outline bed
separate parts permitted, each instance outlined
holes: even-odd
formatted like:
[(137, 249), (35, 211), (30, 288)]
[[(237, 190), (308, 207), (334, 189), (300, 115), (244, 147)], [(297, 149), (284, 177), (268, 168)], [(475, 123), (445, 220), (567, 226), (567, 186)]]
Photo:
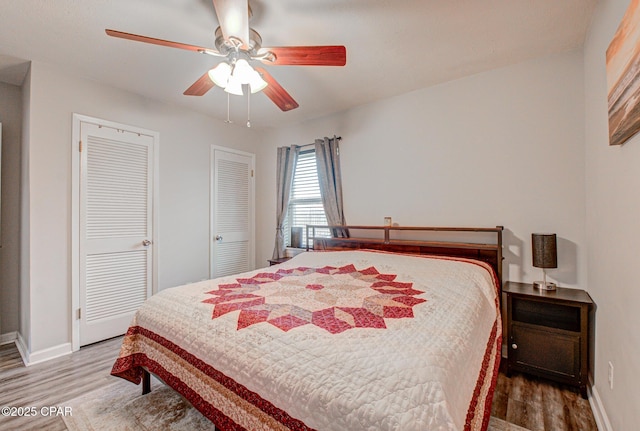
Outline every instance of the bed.
[[(501, 337), (500, 292), (502, 227), (479, 230), (497, 235), (495, 244), (475, 244), (460, 242), (392, 240), (389, 228), (383, 228), (385, 237), (380, 240), (346, 238), (315, 239), (315, 250), (303, 253), (282, 264), (245, 273), (163, 290), (142, 304), (126, 334), (112, 374), (139, 384), (150, 372), (174, 389), (222, 430), (486, 430), (500, 361)], [(463, 232), (478, 232), (477, 228), (464, 228)]]

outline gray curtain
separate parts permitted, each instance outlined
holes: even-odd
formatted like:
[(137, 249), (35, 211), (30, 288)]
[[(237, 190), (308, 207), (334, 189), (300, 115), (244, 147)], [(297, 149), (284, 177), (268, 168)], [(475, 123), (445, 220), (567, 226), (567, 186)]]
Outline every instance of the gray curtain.
[(287, 212), (290, 196), (291, 189), (296, 163), (300, 149), (298, 146), (293, 145), (290, 147), (281, 147), (277, 148), (277, 171), (276, 175), (277, 191), (276, 216), (276, 228), (275, 245), (272, 258), (275, 259), (285, 257), (285, 248), (283, 226)]
[[(346, 225), (343, 208), (342, 185), (339, 152), (339, 139), (335, 135), (333, 138), (315, 139), (315, 147), (318, 178), (322, 200), (328, 224), (331, 225)], [(335, 237), (349, 237), (348, 229), (333, 229), (331, 234)]]

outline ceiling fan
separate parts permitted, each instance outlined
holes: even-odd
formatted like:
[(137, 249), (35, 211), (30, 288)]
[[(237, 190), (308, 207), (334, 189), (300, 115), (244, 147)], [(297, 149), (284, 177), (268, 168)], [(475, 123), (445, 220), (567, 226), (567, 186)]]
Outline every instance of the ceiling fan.
[(266, 65), (321, 66), (344, 66), (346, 62), (346, 48), (342, 46), (296, 46), (263, 48), (261, 36), (253, 29), (248, 26), (251, 10), (247, 0), (212, 0), (220, 25), (215, 32), (215, 49), (159, 39), (108, 29), (104, 30), (109, 36), (197, 52), (226, 59), (212, 69), (206, 72), (185, 91), (184, 95), (201, 96), (217, 85), (224, 89), (227, 93), (241, 95), (243, 85), (247, 85), (252, 94), (261, 90), (283, 111), (289, 111), (299, 106), (290, 94), (263, 68), (259, 67), (253, 69), (249, 63), (259, 61)]

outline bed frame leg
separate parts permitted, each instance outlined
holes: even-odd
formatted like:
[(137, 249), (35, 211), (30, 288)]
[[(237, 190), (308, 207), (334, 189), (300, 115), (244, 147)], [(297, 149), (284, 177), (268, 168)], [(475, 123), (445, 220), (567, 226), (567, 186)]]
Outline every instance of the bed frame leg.
[(142, 395), (148, 394), (151, 390), (151, 378), (150, 374), (147, 370), (143, 370), (142, 387)]

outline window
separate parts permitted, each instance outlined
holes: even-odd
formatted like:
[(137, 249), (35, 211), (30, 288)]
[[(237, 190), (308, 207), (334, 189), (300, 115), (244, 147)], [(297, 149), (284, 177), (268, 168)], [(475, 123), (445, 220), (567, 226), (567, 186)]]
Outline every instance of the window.
[[(306, 225), (328, 225), (321, 197), (317, 173), (315, 151), (314, 149), (300, 152), (295, 169), (287, 215), (284, 227), (285, 241), (287, 245), (291, 246), (291, 228), (298, 227), (302, 227), (302, 247), (306, 247)], [(323, 237), (330, 237), (330, 233), (328, 229), (322, 230), (316, 229), (316, 236)]]

